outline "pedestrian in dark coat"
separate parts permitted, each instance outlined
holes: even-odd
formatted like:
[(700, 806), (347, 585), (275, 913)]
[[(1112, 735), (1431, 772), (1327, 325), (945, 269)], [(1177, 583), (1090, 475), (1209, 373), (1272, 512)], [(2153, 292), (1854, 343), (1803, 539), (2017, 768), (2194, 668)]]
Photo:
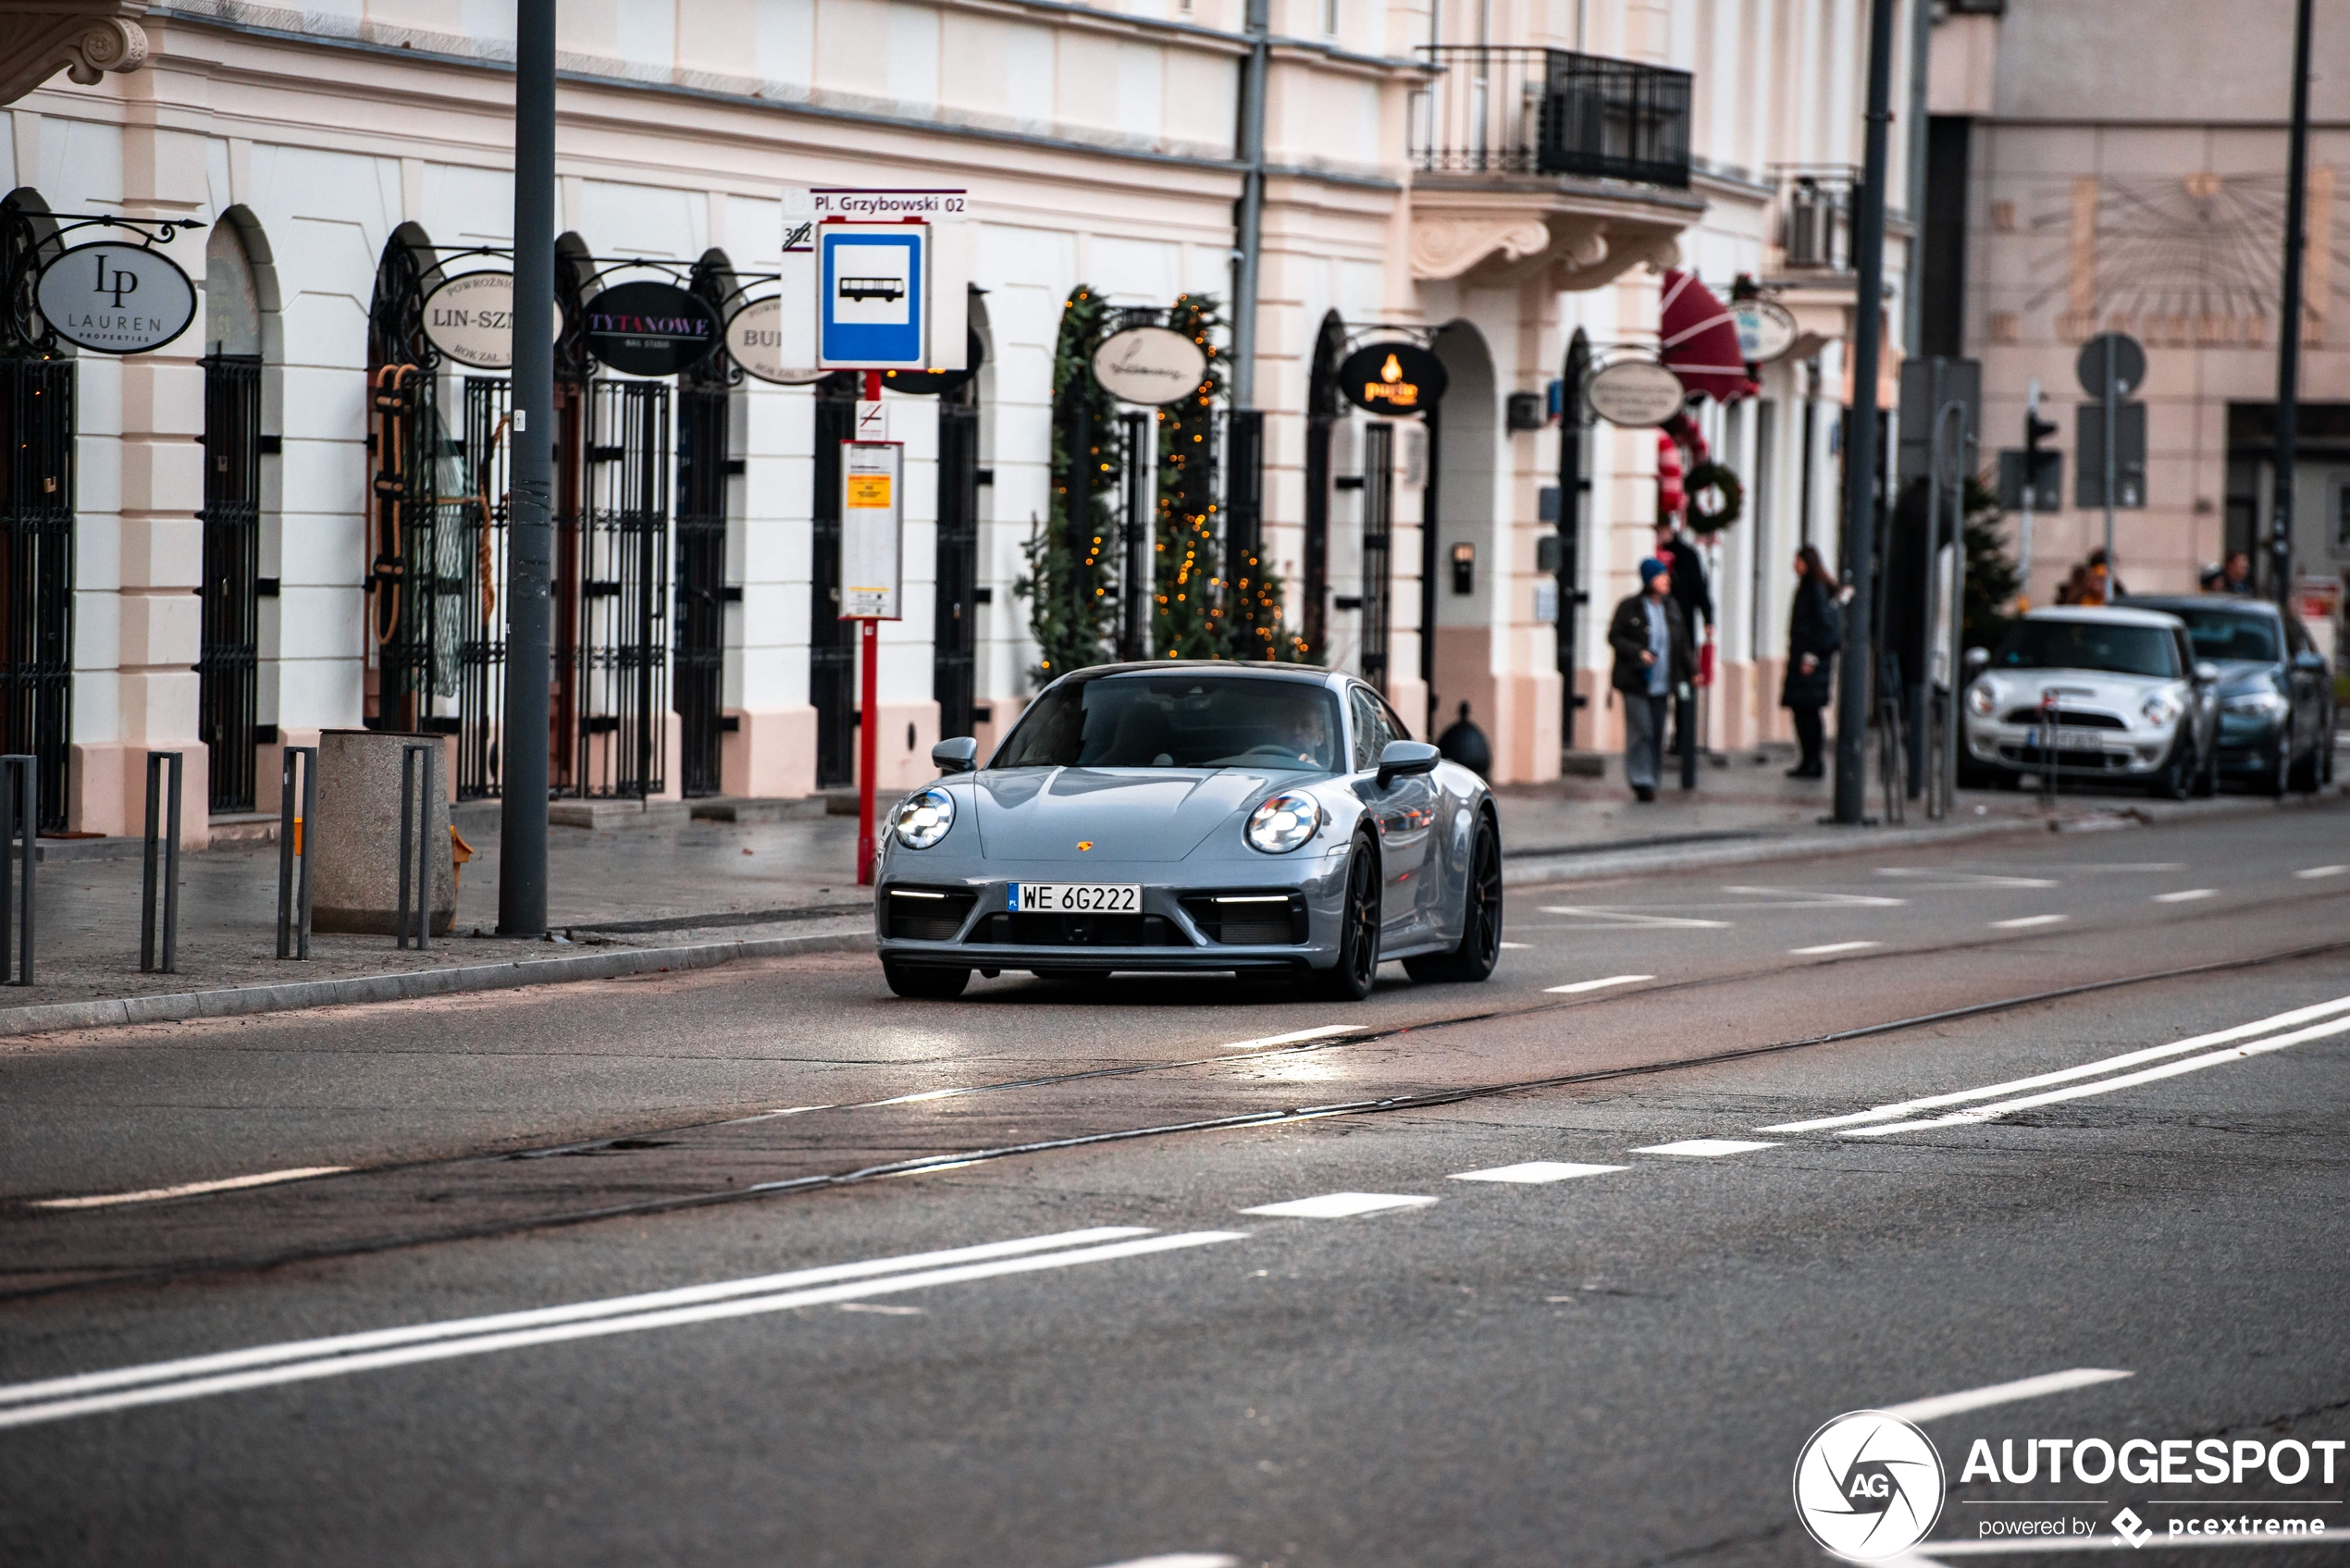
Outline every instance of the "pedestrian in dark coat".
[(1834, 659), (1841, 645), (1841, 619), (1837, 598), (1839, 586), (1813, 545), (1802, 546), (1793, 565), (1798, 578), (1790, 614), (1788, 661), (1783, 685), (1782, 705), (1791, 711), (1802, 754), (1797, 766), (1787, 771), (1787, 777), (1815, 779), (1824, 776), (1822, 712), (1832, 698)]
[(1622, 599), (1610, 618), (1609, 641), (1614, 656), (1611, 684), (1622, 698), (1626, 719), (1626, 779), (1639, 801), (1653, 801), (1662, 764), (1665, 711), (1677, 694), (1686, 694), (1695, 674), (1696, 658), (1687, 622), (1672, 595), (1670, 568), (1653, 558), (1640, 562), (1643, 591)]

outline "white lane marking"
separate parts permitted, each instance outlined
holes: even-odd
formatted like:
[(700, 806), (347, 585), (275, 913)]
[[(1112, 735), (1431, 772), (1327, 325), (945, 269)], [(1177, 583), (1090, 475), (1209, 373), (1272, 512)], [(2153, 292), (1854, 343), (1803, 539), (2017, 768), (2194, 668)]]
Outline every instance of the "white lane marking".
[(1228, 1554), (1215, 1553), (1175, 1553), (1128, 1561), (1107, 1565), (1107, 1568), (1240, 1568), (1240, 1560)]
[(556, 1306), (287, 1342), (0, 1387), (0, 1405), (95, 1392), (110, 1389), (410, 1344), (620, 1315), (730, 1298), (1139, 1237), (1150, 1234), (1149, 1228), (1105, 1227), (819, 1267)]
[(1292, 1043), (1340, 1034), (1363, 1031), (1370, 1026), (1359, 1024), (1335, 1024), (1309, 1028), (1276, 1035), (1227, 1043), (1219, 1048), (1226, 1050), (1247, 1050)]
[(1503, 950), (1531, 950), (1532, 945), (1503, 941), (1499, 945)]
[(2064, 921), (2068, 918), (2061, 914), (2045, 914), (1998, 920), (1991, 922), (1994, 929), (2022, 929), (2045, 926)]
[(1694, 1139), (1633, 1149), (1633, 1153), (1696, 1157), (1717, 1157), (1778, 1146), (1775, 1142), (1723, 1139)]
[(77, 1210), (156, 1201), (291, 1182), (346, 1172), (350, 1167), (295, 1167), (228, 1179), (118, 1193), (33, 1201), (29, 1207), (56, 1210)]
[(2153, 902), (2178, 903), (2198, 900), (2215, 896), (2218, 890), (2210, 888), (2201, 888), (2178, 891), (2154, 895)]
[(1618, 1166), (1547, 1161), (1534, 1161), (1453, 1175), (1449, 1179), (1524, 1184), (1544, 1184), (1571, 1179), (1609, 1173), (1629, 1168)]
[(1867, 940), (1855, 940), (1804, 947), (1789, 950), (1792, 956), (1823, 956), (1874, 948), (1885, 945), (1881, 942)]
[(923, 1315), (926, 1310), (919, 1307), (855, 1302), (837, 1303), (835, 1310), (840, 1312), (895, 1315)]
[(733, 1119), (721, 1125), (735, 1125), (835, 1108), (828, 1105), (778, 1108)]
[(1546, 994), (1564, 994), (1586, 993), (1619, 985), (1646, 982), (1654, 979), (1653, 975), (1637, 974), (1626, 974), (1570, 983), (1545, 988)]
[(1908, 900), (1895, 897), (1762, 886), (1733, 885), (1723, 888), (1727, 893), (1750, 895), (1786, 896), (1797, 901), (1770, 906), (1774, 907), (1900, 907), (1906, 905)]
[(2350, 871), (2350, 865), (2325, 865), (2297, 870), (2294, 874), (2297, 879), (2311, 880), (2332, 877)]
[(2096, 1368), (2077, 1368), (1879, 1408), (1883, 1413), (1917, 1424), (1949, 1415), (2001, 1404), (2039, 1398), (2132, 1377), (2131, 1371)]
[(1539, 910), (1544, 914), (1570, 916), (1605, 923), (1587, 926), (1578, 929), (1727, 929), (1732, 922), (1719, 920), (1644, 914), (1627, 910), (1602, 907), (1543, 906)]
[(918, 1092), (863, 1104), (854, 1108), (871, 1108), (926, 1102), (959, 1096), (975, 1092), (970, 1087), (954, 1087), (923, 1092)]
[(2314, 1026), (2283, 1035), (2254, 1041), (2087, 1084), (2028, 1095), (1959, 1111), (1944, 1117), (1875, 1126), (1849, 1128), (1838, 1132), (1839, 1137), (1872, 1137), (1918, 1130), (1979, 1124), (2020, 1110), (2107, 1093), (2282, 1050), (2312, 1040), (2350, 1033), (2350, 1019)]
[(1243, 1209), (1242, 1213), (1255, 1216), (1308, 1218), (1343, 1218), (1394, 1209), (1428, 1206), (1440, 1201), (1434, 1197), (1344, 1191)]
[(2044, 888), (2060, 885), (2053, 879), (1952, 870), (1932, 868), (1876, 868), (1876, 874), (1888, 877), (1931, 879), (1947, 885)]
[(2161, 1045), (2144, 1048), (2063, 1069), (1979, 1088), (1894, 1103), (1858, 1112), (1770, 1126), (1757, 1130), (1777, 1132), (1812, 1131), (1906, 1116), (1918, 1111), (1995, 1098), (2022, 1091), (2084, 1079), (2350, 1012), (2350, 996), (2290, 1010), (2269, 1018)]
[(1017, 1274), (1037, 1272), (1244, 1239), (1247, 1232), (1203, 1230), (894, 1276), (888, 1278), (709, 1303), (692, 1306), (337, 1356), (0, 1410), (0, 1429), (77, 1416), (513, 1349), (755, 1315)]

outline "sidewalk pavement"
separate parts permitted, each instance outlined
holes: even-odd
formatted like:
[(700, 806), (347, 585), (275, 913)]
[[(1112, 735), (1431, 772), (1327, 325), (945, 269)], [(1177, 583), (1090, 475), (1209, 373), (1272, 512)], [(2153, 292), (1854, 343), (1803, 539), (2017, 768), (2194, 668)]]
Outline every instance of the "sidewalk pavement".
[[(870, 896), (854, 883), (855, 818), (817, 816), (761, 822), (649, 818), (642, 826), (550, 828), (550, 940), (496, 937), (500, 841), (494, 807), (461, 807), (455, 821), (476, 853), (462, 871), (456, 930), (422, 952), (398, 950), (390, 937), (314, 934), (307, 963), (275, 958), (277, 846), (255, 842), (183, 857), (177, 973), (139, 971), (141, 863), (137, 843), (45, 841), (37, 880), (39, 939), (34, 984), (0, 991), (0, 1036), (65, 1028), (243, 1013), (684, 968), (789, 952), (859, 949), (871, 943)], [(1698, 789), (1684, 794), (1669, 781), (1655, 804), (1639, 804), (1608, 776), (1498, 790), (1509, 883), (1518, 885), (1895, 847), (2049, 825), (2050, 810), (2035, 795), (1962, 794), (1956, 821), (1928, 824), (1912, 802), (1907, 828), (1841, 829), (1821, 823), (1833, 803), (1828, 783), (1784, 778), (1785, 757), (1743, 753), (1701, 762)], [(2059, 826), (2116, 826), (2212, 810), (2274, 808), (2244, 796), (2171, 806), (2115, 793), (2067, 795), (2053, 814)]]

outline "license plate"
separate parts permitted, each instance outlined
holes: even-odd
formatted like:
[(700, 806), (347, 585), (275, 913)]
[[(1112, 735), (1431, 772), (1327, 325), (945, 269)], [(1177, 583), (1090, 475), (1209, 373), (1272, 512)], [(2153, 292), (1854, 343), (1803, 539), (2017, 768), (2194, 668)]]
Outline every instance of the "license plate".
[(1141, 884), (1114, 884), (1013, 883), (1009, 884), (1008, 907), (1014, 912), (1050, 913), (1140, 913)]
[(2035, 727), (2027, 732), (2026, 746), (2040, 747), (2046, 744), (2060, 750), (2096, 752), (2102, 750), (2102, 742), (2096, 734), (2084, 730), (2062, 728), (2045, 730)]

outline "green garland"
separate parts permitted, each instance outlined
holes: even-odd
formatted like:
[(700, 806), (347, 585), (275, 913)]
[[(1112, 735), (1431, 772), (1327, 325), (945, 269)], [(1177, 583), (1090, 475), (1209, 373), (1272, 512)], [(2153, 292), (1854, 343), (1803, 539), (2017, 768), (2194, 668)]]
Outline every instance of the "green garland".
[[(1121, 460), (1117, 401), (1094, 381), (1090, 358), (1107, 333), (1111, 309), (1088, 285), (1080, 284), (1067, 299), (1057, 343), (1053, 382), (1054, 406), (1051, 444), (1052, 488), (1048, 517), (1035, 525), (1022, 550), (1029, 573), (1014, 584), (1015, 594), (1030, 600), (1030, 624), (1040, 656), (1029, 675), (1037, 688), (1071, 671), (1108, 661), (1117, 612), (1115, 490)], [(1082, 519), (1071, 519), (1069, 506), (1081, 463), (1092, 468), (1090, 501)], [(1071, 451), (1081, 409), (1090, 424), (1085, 451)]]

